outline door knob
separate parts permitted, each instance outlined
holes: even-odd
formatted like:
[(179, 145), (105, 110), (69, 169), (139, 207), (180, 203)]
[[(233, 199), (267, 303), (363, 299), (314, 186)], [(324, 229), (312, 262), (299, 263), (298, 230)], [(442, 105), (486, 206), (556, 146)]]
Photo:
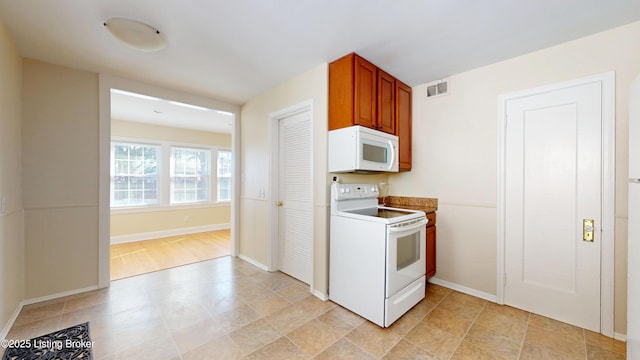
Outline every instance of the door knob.
[(283, 206), (283, 202), (282, 201), (278, 201), (277, 203), (276, 201), (276, 206), (280, 207)]
[(583, 219), (583, 241), (589, 242), (593, 242), (594, 240), (594, 220), (592, 219)]

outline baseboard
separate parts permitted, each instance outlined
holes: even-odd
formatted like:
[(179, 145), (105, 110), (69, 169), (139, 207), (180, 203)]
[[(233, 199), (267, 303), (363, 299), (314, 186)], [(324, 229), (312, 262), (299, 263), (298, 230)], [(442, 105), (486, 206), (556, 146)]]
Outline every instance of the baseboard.
[(489, 301), (493, 302), (497, 302), (497, 296), (464, 286), (443, 280), (436, 277), (431, 277), (428, 282), (448, 288), (454, 290), (483, 299)]
[(97, 290), (99, 286), (95, 285), (97, 286), (92, 286), (68, 291), (54, 294), (36, 298), (28, 299), (23, 301), (22, 304), (24, 306), (30, 305), (60, 298), (74, 295), (95, 290)]
[(19, 303), (14, 312), (0, 333), (0, 339), (5, 339), (20, 313), (25, 306), (56, 299), (86, 292), (96, 290), (98, 289), (98, 286), (91, 286), (89, 287), (83, 288), (64, 292), (31, 299), (26, 299)]
[(255, 260), (244, 255), (241, 254), (237, 256), (243, 260), (265, 271), (269, 271), (267, 266)]
[(174, 229), (150, 232), (132, 234), (116, 236), (112, 236), (110, 239), (110, 244), (119, 244), (133, 242), (166, 237), (177, 236), (194, 233), (212, 231), (230, 229), (230, 223), (224, 223), (222, 224), (218, 224), (206, 225), (183, 228)]
[(323, 293), (317, 290), (311, 290), (312, 294), (318, 298), (323, 301), (325, 301), (329, 300), (328, 294)]
[(612, 337), (616, 340), (623, 341), (621, 342), (626, 342), (627, 338), (626, 335), (614, 332), (614, 337)]
[(7, 336), (9, 332), (16, 320), (21, 311), (24, 306), (23, 302), (22, 302), (18, 304), (18, 305), (0, 333), (0, 339), (7, 339)]

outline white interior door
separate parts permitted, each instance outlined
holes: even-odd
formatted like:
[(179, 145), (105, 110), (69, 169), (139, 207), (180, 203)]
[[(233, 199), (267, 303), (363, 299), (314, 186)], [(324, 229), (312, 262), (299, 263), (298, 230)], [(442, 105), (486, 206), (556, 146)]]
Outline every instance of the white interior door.
[(640, 301), (640, 222), (637, 220), (640, 219), (640, 183), (629, 183), (628, 210), (628, 261), (627, 318), (627, 353), (628, 359), (636, 359), (640, 358), (640, 308), (638, 304)]
[(627, 359), (635, 359), (640, 358), (640, 307), (636, 305), (640, 302), (640, 177), (640, 75), (632, 82), (629, 93), (629, 171), (628, 202), (628, 245), (627, 252), (628, 256), (627, 267)]
[(313, 220), (312, 161), (311, 111), (307, 110), (282, 119), (278, 122), (279, 140), (279, 180), (278, 241), (278, 260), (280, 270), (308, 284), (311, 284), (313, 264), (312, 254), (313, 238)]
[[(504, 298), (506, 304), (599, 332), (600, 328), (601, 223), (602, 179), (602, 91), (600, 81), (508, 100), (506, 104), (505, 193), (505, 279)], [(583, 240), (583, 219), (594, 220), (593, 242)]]

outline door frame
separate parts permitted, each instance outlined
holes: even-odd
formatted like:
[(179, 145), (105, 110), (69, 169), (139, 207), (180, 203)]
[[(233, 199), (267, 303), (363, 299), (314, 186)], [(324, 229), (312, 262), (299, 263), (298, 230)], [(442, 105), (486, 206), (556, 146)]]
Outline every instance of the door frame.
[[(279, 122), (284, 119), (305, 112), (309, 112), (311, 118), (310, 127), (311, 140), (314, 136), (313, 127), (313, 100), (310, 99), (269, 114), (269, 141), (270, 145), (269, 182), (269, 194), (268, 198), (269, 208), (269, 261), (267, 265), (268, 271), (277, 271), (280, 269), (279, 258), (279, 212), (276, 203), (278, 201), (280, 180), (279, 177), (279, 148), (280, 144), (279, 133)], [(313, 160), (313, 139), (309, 145), (311, 150), (311, 175), (310, 173), (311, 182), (309, 185), (312, 195), (314, 187)], [(310, 283), (310, 291), (314, 290), (314, 247), (312, 243), (312, 275)]]
[(98, 77), (99, 95), (99, 157), (98, 214), (98, 288), (104, 288), (109, 287), (111, 282), (110, 274), (110, 171), (111, 117), (111, 89), (114, 88), (163, 98), (214, 109), (231, 112), (235, 115), (231, 134), (233, 161), (231, 214), (231, 256), (236, 257), (239, 253), (240, 215), (239, 217), (240, 191), (240, 106), (201, 96), (120, 77), (104, 73), (100, 73)]
[(506, 106), (508, 101), (558, 90), (593, 83), (600, 83), (602, 91), (602, 185), (601, 264), (601, 286), (600, 333), (610, 337), (614, 337), (614, 262), (615, 220), (615, 71), (604, 73), (582, 78), (500, 95), (498, 99), (498, 146), (497, 211), (497, 275), (496, 279), (497, 299), (497, 304), (504, 304), (505, 300), (504, 292), (506, 276), (505, 268), (506, 226), (506, 123)]

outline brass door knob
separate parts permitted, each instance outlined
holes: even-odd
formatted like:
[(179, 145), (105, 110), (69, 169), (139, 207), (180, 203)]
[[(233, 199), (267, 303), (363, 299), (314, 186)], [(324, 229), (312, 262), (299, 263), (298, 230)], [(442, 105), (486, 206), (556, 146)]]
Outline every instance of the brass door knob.
[(583, 241), (589, 242), (593, 242), (594, 240), (594, 220), (592, 219), (583, 219)]
[(282, 201), (278, 201), (277, 203), (276, 201), (276, 206), (280, 207), (283, 206), (283, 202)]

